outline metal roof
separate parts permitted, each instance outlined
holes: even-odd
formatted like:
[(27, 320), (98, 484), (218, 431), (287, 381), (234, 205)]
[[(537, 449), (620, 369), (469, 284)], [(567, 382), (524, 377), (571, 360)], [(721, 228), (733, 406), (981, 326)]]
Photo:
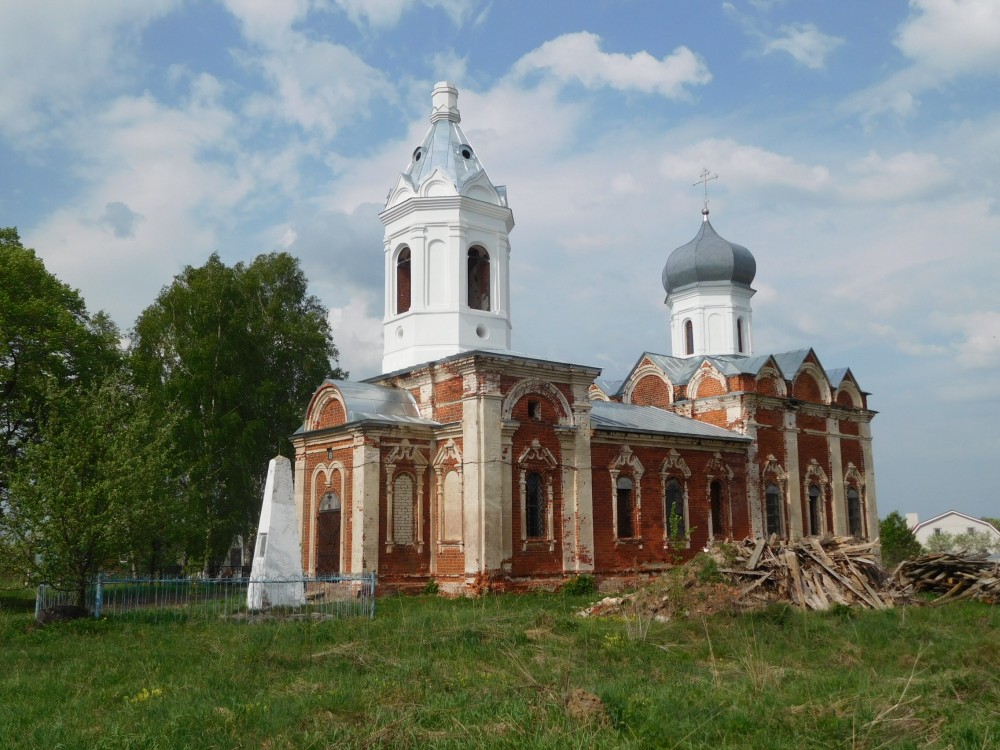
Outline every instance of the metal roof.
[(694, 239), (673, 251), (665, 264), (662, 275), (662, 283), (668, 295), (679, 289), (704, 282), (727, 282), (748, 288), (756, 275), (756, 263), (752, 253), (745, 247), (725, 240), (714, 229), (708, 219), (706, 208), (702, 225)]
[(684, 437), (734, 440), (750, 442), (750, 438), (739, 433), (686, 417), (653, 406), (639, 406), (614, 402), (594, 401), (591, 404), (591, 424), (596, 430), (634, 432)]
[[(346, 423), (371, 422), (435, 426), (440, 423), (420, 417), (414, 397), (406, 390), (368, 383), (330, 379), (326, 379), (323, 385), (331, 385), (339, 390), (346, 406)], [(304, 432), (304, 424), (295, 433)]]
[(432, 98), (431, 126), (421, 144), (414, 150), (409, 164), (402, 174), (416, 192), (438, 170), (452, 181), (457, 193), (462, 194), (464, 186), (482, 175), (498, 193), (500, 205), (506, 206), (506, 188), (493, 185), (459, 124), (461, 118), (457, 106), (458, 91), (446, 81), (436, 84)]

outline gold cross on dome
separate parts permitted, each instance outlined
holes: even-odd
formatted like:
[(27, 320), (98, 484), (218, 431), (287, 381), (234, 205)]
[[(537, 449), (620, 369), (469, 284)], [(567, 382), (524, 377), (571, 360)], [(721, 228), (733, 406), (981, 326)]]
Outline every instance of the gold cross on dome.
[(698, 184), (702, 184), (704, 189), (704, 202), (705, 210), (707, 210), (708, 206), (707, 183), (712, 180), (718, 179), (719, 175), (717, 174), (713, 174), (706, 168), (704, 168), (700, 174), (700, 179), (693, 184), (693, 186), (697, 186)]

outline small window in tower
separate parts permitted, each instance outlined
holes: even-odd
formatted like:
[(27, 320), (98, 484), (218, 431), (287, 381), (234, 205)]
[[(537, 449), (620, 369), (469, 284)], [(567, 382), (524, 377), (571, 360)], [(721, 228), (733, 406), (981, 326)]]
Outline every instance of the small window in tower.
[(490, 260), (489, 255), (485, 249), (477, 245), (468, 250), (468, 307), (475, 310), (490, 311)]
[(742, 318), (737, 318), (737, 341), (738, 353), (744, 353), (744, 344), (743, 325)]
[(528, 400), (528, 415), (530, 419), (537, 421), (541, 420), (541, 410), (540, 403), (536, 400)]
[(467, 160), (471, 158), (473, 154), (472, 150), (470, 145), (463, 144), (459, 146), (458, 150), (460, 154), (463, 158)]
[(418, 162), (421, 160), (423, 153), (422, 147), (417, 147), (413, 153), (412, 158), (414, 162)]
[(686, 320), (684, 324), (685, 346), (685, 353), (688, 355), (694, 355), (694, 339), (693, 324), (691, 320)]
[(411, 304), (411, 254), (409, 248), (403, 248), (399, 253), (397, 260), (396, 275), (396, 314), (401, 314), (409, 311)]

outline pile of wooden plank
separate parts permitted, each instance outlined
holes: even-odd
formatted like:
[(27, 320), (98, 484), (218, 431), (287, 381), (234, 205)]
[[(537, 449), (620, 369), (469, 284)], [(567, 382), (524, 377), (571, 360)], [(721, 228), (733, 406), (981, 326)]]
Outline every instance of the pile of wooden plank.
[(902, 562), (893, 573), (894, 580), (902, 587), (915, 592), (925, 591), (942, 593), (930, 604), (935, 605), (966, 599), (977, 599), (993, 605), (1000, 600), (1000, 564), (987, 559), (985, 555), (960, 555), (948, 553), (937, 553)]
[(854, 538), (829, 536), (824, 538), (811, 537), (789, 542), (779, 540), (773, 535), (770, 540), (746, 540), (735, 545), (738, 565), (722, 571), (741, 583), (740, 599), (748, 606), (770, 601), (789, 601), (804, 609), (824, 610), (836, 605), (880, 609), (890, 608), (905, 598), (905, 594), (889, 580), (877, 556), (878, 542), (860, 542)]

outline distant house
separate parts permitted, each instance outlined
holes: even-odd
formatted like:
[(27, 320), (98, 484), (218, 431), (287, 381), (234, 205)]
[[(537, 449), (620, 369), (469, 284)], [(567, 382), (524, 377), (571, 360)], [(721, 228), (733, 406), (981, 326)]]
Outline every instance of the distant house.
[(907, 513), (907, 524), (910, 528), (921, 545), (926, 545), (931, 538), (936, 535), (947, 534), (955, 536), (972, 532), (983, 533), (987, 534), (991, 541), (1000, 543), (1000, 530), (988, 522), (954, 510), (950, 510), (944, 513), (922, 522), (918, 522), (918, 515), (914, 513)]

